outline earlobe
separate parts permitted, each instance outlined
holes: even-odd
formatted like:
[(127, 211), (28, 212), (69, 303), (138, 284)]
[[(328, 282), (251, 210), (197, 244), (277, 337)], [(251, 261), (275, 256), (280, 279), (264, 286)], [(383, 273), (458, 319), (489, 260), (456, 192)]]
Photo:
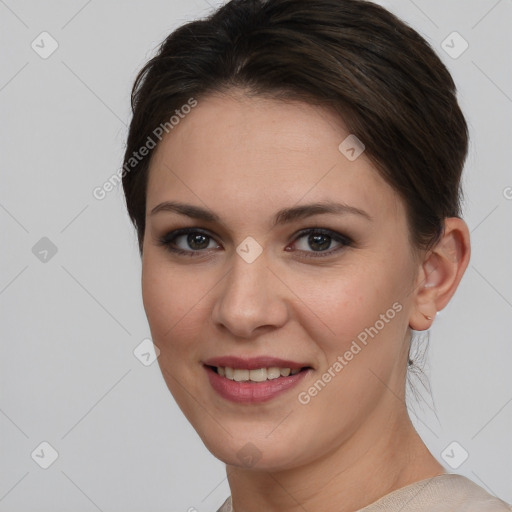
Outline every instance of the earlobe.
[(468, 265), (470, 256), (470, 244), (469, 231), (466, 224), (462, 219), (454, 217), (445, 219), (445, 227), (442, 237), (434, 248), (427, 252), (419, 270), (414, 293), (414, 304), (410, 314), (409, 325), (412, 329), (419, 331), (429, 329), (437, 312), (445, 307), (455, 292)]

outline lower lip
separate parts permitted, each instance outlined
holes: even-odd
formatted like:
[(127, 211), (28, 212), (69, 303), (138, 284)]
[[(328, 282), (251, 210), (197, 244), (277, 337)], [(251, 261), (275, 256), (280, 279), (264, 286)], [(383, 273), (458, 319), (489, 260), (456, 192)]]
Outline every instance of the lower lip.
[(303, 370), (296, 374), (285, 377), (259, 382), (246, 381), (242, 382), (237, 382), (221, 376), (210, 367), (204, 366), (207, 372), (210, 383), (213, 389), (224, 398), (233, 402), (240, 403), (259, 403), (271, 400), (281, 394), (295, 386), (308, 374), (310, 370)]

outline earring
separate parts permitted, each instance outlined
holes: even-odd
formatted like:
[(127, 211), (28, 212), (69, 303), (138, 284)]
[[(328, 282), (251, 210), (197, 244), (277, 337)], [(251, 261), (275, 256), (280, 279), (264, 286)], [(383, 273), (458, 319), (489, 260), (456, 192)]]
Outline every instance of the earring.
[(429, 320), (432, 320), (432, 317), (427, 315), (424, 315), (425, 318)]

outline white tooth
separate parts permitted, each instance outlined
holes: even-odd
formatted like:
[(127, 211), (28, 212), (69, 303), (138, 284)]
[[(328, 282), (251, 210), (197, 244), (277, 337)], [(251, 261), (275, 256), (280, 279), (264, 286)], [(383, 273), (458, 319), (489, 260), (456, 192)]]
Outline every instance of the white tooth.
[(217, 371), (220, 376), (239, 382), (249, 381), (258, 382), (263, 382), (266, 380), (272, 380), (281, 377), (286, 377), (290, 375), (294, 375), (300, 372), (300, 369), (280, 368), (278, 367), (262, 368), (252, 370), (246, 369), (235, 369), (228, 367), (217, 367)]
[(258, 382), (262, 382), (267, 380), (267, 369), (265, 368), (262, 368), (258, 369), (253, 369), (249, 371), (249, 377), (251, 381)]
[(234, 371), (233, 380), (237, 381), (238, 382), (245, 381), (249, 380), (249, 370), (247, 369), (235, 369)]
[(267, 379), (272, 380), (280, 377), (281, 375), (280, 368), (276, 367), (272, 367), (267, 369)]

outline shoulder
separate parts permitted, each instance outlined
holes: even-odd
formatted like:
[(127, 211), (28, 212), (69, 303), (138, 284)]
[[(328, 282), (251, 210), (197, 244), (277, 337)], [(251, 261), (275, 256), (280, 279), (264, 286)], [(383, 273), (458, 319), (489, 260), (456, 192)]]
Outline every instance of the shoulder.
[(431, 478), (416, 482), (389, 494), (359, 511), (360, 512), (395, 512), (407, 506), (406, 510), (418, 512), (512, 512), (512, 506), (493, 496), (469, 479), (461, 475), (445, 473)]
[(481, 487), (469, 479), (461, 475), (451, 474), (444, 475), (445, 494), (448, 500), (449, 494), (453, 494), (452, 500), (454, 505), (458, 505), (457, 511), (464, 512), (512, 512), (512, 506), (506, 503), (500, 499), (490, 494)]
[(231, 498), (231, 496), (229, 496), (225, 501), (221, 507), (219, 508), (217, 512), (233, 512)]
[[(461, 475), (447, 473), (414, 483), (390, 493), (357, 512), (402, 512), (406, 510), (410, 512), (512, 512), (512, 506), (493, 496), (469, 479)], [(229, 496), (217, 512), (233, 512), (231, 498)]]

